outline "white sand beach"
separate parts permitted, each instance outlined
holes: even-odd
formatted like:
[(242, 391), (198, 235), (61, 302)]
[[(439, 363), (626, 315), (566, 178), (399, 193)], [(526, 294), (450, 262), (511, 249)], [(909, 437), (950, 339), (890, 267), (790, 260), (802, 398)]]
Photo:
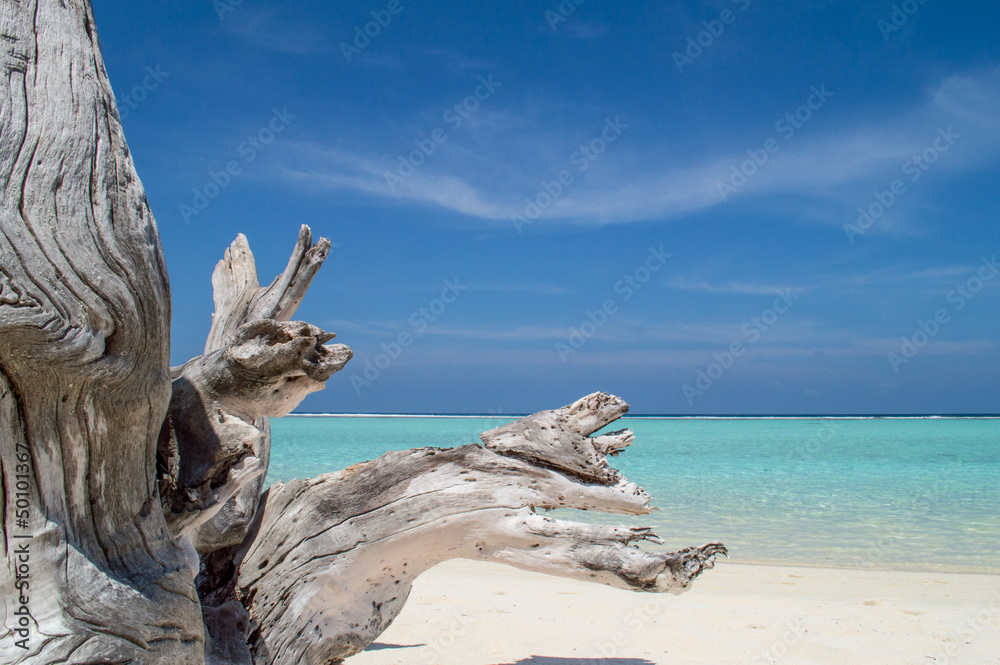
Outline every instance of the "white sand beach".
[(497, 565), (453, 560), (420, 576), (402, 614), (369, 650), (349, 660), (354, 665), (708, 665), (784, 663), (801, 665), (1000, 665), (1000, 576), (941, 573), (921, 573), (719, 563), (682, 596), (631, 593), (593, 584), (528, 573)]

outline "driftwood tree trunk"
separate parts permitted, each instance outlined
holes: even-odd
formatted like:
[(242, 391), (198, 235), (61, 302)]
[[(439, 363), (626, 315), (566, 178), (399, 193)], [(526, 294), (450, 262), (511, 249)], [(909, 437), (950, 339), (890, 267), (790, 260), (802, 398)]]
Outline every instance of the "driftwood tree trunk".
[(311, 480), (275, 484), (266, 493), (250, 540), (225, 556), (233, 562), (237, 596), (250, 613), (255, 628), (250, 641), (254, 662), (282, 664), (338, 662), (370, 645), (400, 612), (416, 577), (437, 563), (456, 557), (503, 563), (523, 569), (596, 582), (631, 590), (679, 593), (725, 549), (719, 543), (668, 554), (647, 553), (633, 544), (642, 541), (662, 542), (649, 529), (606, 526), (557, 521), (537, 514), (536, 509), (572, 508), (628, 515), (647, 514), (651, 497), (608, 467), (605, 456), (629, 445), (633, 435), (627, 430), (599, 437), (588, 436), (627, 411), (627, 405), (614, 396), (596, 393), (557, 411), (539, 413), (483, 435), (484, 447), (473, 445), (450, 449), (428, 448), (389, 453), (376, 460)]
[(461, 556), (645, 591), (680, 592), (725, 549), (719, 543), (668, 554), (645, 553), (635, 543), (658, 540), (649, 530), (558, 522), (539, 515), (535, 510), (565, 507), (631, 515), (647, 513), (650, 498), (606, 463), (633, 441), (629, 430), (591, 436), (628, 410), (618, 397), (596, 393), (560, 410), (539, 413), (483, 435), (483, 446), (401, 451), (317, 479), (264, 486), (271, 444), (268, 418), (286, 415), (350, 360), (352, 351), (315, 326), (290, 320), (330, 248), (303, 226), (286, 270), (267, 286), (260, 286), (247, 240), (238, 236), (213, 274), (216, 310), (204, 354), (175, 369), (168, 368), (170, 299), (165, 266), (153, 217), (130, 158), (100, 53), (90, 3), (85, 0), (0, 0), (0, 61), (4, 67), (0, 103), (0, 517), (2, 524), (0, 663), (334, 664), (368, 646), (401, 610), (415, 577), (438, 562)]
[[(167, 274), (154, 221), (128, 151), (101, 56), (90, 3), (79, 0), (3, 0), (0, 4), (3, 80), (0, 92), (0, 184), (2, 188), (0, 248), (0, 458), (4, 488), (4, 627), (20, 631), (0, 642), (2, 662), (99, 662), (200, 663), (204, 640), (198, 601), (184, 551), (166, 530), (157, 489), (155, 456), (158, 436), (171, 395), (168, 367), (170, 303)], [(16, 594), (10, 579), (19, 571), (30, 584)], [(26, 634), (28, 650), (13, 644)]]

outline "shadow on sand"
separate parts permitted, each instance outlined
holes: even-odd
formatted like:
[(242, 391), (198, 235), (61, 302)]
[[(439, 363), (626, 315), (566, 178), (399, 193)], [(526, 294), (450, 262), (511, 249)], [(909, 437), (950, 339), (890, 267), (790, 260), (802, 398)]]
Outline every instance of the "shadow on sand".
[[(502, 665), (657, 665), (652, 661), (641, 658), (568, 658), (539, 656), (535, 655), (518, 661), (514, 663), (508, 663)], [(374, 651), (392, 649), (401, 649), (425, 646), (424, 644), (403, 645), (377, 642), (368, 646), (364, 651)]]
[(425, 646), (424, 644), (403, 645), (386, 643), (381, 643), (375, 642), (366, 647), (363, 651), (374, 651), (392, 649), (400, 649), (420, 647)]
[(535, 656), (505, 665), (657, 665), (653, 662), (643, 658), (570, 658)]

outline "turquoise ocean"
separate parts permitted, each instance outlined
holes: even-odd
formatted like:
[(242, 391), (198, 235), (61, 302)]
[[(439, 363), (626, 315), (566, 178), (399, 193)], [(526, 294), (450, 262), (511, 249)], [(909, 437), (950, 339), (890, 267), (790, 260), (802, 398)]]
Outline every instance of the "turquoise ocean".
[[(557, 511), (550, 514), (561, 519), (652, 526), (670, 550), (717, 540), (728, 544), (732, 561), (876, 569), (1000, 573), (1000, 418), (623, 418), (610, 428), (628, 427), (636, 433), (635, 443), (610, 463), (648, 491), (657, 510), (641, 517), (605, 516), (587, 512)], [(478, 442), (478, 434), (511, 421), (516, 417), (396, 417), (294, 416), (272, 421), (273, 443), (268, 483), (311, 477), (377, 457), (388, 451), (427, 446), (449, 447)]]

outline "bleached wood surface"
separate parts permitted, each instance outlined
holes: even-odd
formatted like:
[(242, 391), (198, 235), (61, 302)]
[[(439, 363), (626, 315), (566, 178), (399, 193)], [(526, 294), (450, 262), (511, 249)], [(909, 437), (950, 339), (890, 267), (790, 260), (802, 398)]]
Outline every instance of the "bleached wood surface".
[[(170, 296), (158, 232), (124, 139), (98, 45), (90, 3), (85, 0), (0, 0), (0, 57), (5, 73), (0, 93), (0, 445), (2, 539), (0, 663), (145, 663), (154, 664), (336, 663), (370, 644), (398, 613), (416, 576), (440, 561), (463, 556), (643, 591), (680, 592), (725, 549), (719, 543), (663, 555), (644, 551), (635, 544), (658, 539), (647, 529), (554, 522), (535, 511), (563, 507), (632, 515), (647, 512), (649, 497), (606, 463), (633, 440), (627, 429), (595, 438), (592, 434), (628, 411), (619, 398), (597, 393), (556, 411), (543, 412), (483, 435), (484, 446), (399, 451), (321, 478), (279, 484), (263, 492), (270, 451), (269, 417), (285, 415), (349, 361), (352, 352), (318, 327), (291, 319), (331, 246), (303, 226), (286, 269), (269, 286), (260, 286), (249, 242), (239, 235), (213, 274), (216, 310), (204, 354), (173, 370), (168, 367)], [(30, 549), (29, 640), (18, 646), (17, 560), (26, 543)]]
[[(433, 565), (455, 557), (500, 562), (520, 568), (642, 591), (679, 593), (687, 589), (696, 576), (713, 565), (714, 557), (726, 551), (719, 543), (667, 554), (645, 552), (635, 545), (643, 541), (662, 542), (649, 530), (558, 521), (536, 513), (540, 509), (571, 508), (627, 515), (647, 514), (650, 496), (614, 472), (614, 484), (583, 481), (584, 476), (607, 478), (609, 473), (601, 448), (619, 451), (632, 436), (628, 431), (615, 435), (613, 446), (587, 436), (622, 415), (628, 408), (618, 397), (597, 393), (559, 410), (540, 413), (508, 425), (503, 454), (475, 445), (451, 449), (424, 448), (387, 454), (375, 460), (311, 480), (274, 484), (266, 495), (254, 540), (233, 555), (239, 563), (237, 589), (257, 628), (251, 641), (256, 663), (334, 663), (361, 651), (385, 629), (404, 605), (414, 579)], [(532, 431), (546, 422), (545, 438), (561, 444), (543, 454), (538, 440), (519, 439), (515, 432)], [(552, 456), (575, 471), (572, 476), (549, 467)], [(548, 464), (525, 461), (527, 451)]]
[[(0, 567), (3, 632), (0, 636), (0, 663), (201, 663), (203, 658), (203, 629), (199, 604), (184, 551), (168, 533), (158, 498), (155, 458), (158, 434), (170, 399), (169, 348), (170, 303), (166, 271), (156, 226), (124, 138), (99, 47), (90, 3), (82, 0), (3, 0), (0, 4), (0, 272), (0, 462), (3, 478), (3, 563)], [(20, 649), (7, 631), (20, 625), (12, 553), (27, 542), (30, 549), (28, 649)], [(30, 495), (26, 527), (16, 517), (16, 475), (27, 465)]]

